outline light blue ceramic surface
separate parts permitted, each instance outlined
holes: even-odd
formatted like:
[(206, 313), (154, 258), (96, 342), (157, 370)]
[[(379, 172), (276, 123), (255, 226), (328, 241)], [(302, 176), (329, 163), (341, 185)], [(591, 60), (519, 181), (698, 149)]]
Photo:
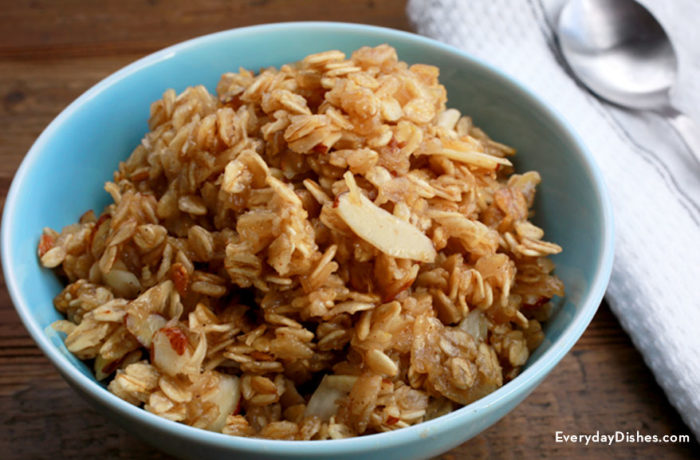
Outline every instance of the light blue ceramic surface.
[[(451, 47), (412, 34), (370, 26), (333, 23), (283, 23), (232, 30), (191, 40), (148, 56), (110, 76), (82, 95), (56, 118), (33, 145), (15, 177), (6, 202), (2, 224), (2, 263), (9, 291), (27, 330), (69, 383), (104, 414), (152, 444), (175, 455), (196, 458), (264, 458), (405, 459), (431, 457), (461, 443), (489, 427), (524, 399), (572, 347), (589, 323), (602, 298), (610, 274), (613, 255), (613, 218), (601, 175), (582, 142), (564, 122), (533, 95), (496, 70)], [(448, 89), (449, 106), (459, 108), (496, 139), (519, 149), (515, 162), (518, 172), (536, 168), (544, 178), (536, 200), (536, 222), (546, 230), (547, 238), (564, 246), (564, 252), (555, 257), (557, 272), (568, 288), (555, 317), (546, 325), (546, 342), (538, 349), (521, 375), (494, 393), (466, 407), (432, 421), (398, 431), (339, 441), (292, 442), (237, 438), (196, 429), (162, 419), (122, 401), (95, 382), (89, 369), (67, 352), (60, 338), (47, 327), (59, 317), (51, 302), (62, 287), (51, 271), (40, 268), (35, 249), (43, 226), (57, 229), (74, 222), (87, 209), (101, 210), (109, 198), (102, 188), (120, 161), (125, 159), (147, 131), (148, 106), (170, 87), (179, 92), (189, 85), (205, 84), (212, 92), (221, 74), (242, 67), (255, 70), (298, 60), (308, 54), (334, 48), (349, 52), (361, 46), (385, 43), (394, 45), (403, 61), (434, 64), (441, 68), (440, 80)]]

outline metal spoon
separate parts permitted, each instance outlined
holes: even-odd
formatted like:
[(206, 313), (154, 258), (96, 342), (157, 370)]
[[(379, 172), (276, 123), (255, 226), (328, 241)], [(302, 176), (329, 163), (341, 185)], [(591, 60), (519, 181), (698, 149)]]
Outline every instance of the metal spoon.
[(670, 92), (677, 78), (677, 58), (668, 36), (660, 24), (645, 7), (633, 0), (569, 0), (560, 12), (557, 30), (560, 49), (571, 69), (581, 82), (600, 97), (623, 107), (640, 110), (651, 110), (667, 118), (673, 127), (677, 130), (696, 159), (700, 163), (700, 128), (686, 115), (671, 106)]

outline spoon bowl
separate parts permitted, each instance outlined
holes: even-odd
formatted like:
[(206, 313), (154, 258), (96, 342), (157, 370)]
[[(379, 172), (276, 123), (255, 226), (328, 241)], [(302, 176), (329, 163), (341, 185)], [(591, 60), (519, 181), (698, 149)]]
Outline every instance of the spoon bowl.
[(651, 110), (666, 118), (677, 131), (696, 160), (700, 165), (700, 130), (694, 121), (671, 105), (670, 92), (677, 80), (678, 68), (676, 53), (668, 36), (661, 25), (644, 6), (634, 0), (569, 0), (562, 9), (558, 18), (557, 31), (559, 46), (563, 56), (577, 79), (599, 97), (625, 108), (640, 110)]
[(558, 33), (560, 48), (567, 62), (579, 80), (600, 97), (619, 105), (637, 109), (660, 109), (669, 105), (669, 92), (677, 79), (677, 59), (669, 37), (656, 19), (641, 5), (633, 0), (571, 0), (562, 9), (558, 22)]

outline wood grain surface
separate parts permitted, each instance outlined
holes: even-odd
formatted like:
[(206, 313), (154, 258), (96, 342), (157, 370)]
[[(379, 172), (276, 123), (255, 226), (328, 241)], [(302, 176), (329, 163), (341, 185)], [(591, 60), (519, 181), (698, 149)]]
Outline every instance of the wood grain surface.
[[(223, 1), (150, 1), (1, 0), (0, 7), (0, 198), (2, 207), (14, 173), (34, 139), (63, 108), (94, 83), (127, 64), (155, 50), (195, 36), (244, 25), (295, 20), (330, 20), (366, 23), (411, 30), (404, 12), (405, 0), (320, 0), (298, 1), (272, 0)], [(441, 457), (447, 459), (498, 458), (699, 458), (700, 450), (694, 439), (688, 443), (589, 445), (555, 443), (556, 430), (569, 434), (622, 431), (647, 434), (690, 434), (688, 430), (671, 406), (610, 310), (603, 304), (583, 337), (539, 387), (521, 405), (485, 432)], [(0, 458), (168, 458), (163, 454), (109, 422), (105, 416), (92, 410), (63, 380), (31, 340), (15, 312), (2, 277), (0, 288)]]

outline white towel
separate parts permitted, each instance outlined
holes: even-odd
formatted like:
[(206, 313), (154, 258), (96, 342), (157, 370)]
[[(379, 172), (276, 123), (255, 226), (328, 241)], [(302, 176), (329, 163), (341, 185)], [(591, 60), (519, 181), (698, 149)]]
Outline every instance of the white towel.
[[(616, 258), (606, 300), (654, 373), (658, 382), (696, 437), (700, 440), (700, 166), (667, 122), (653, 114), (625, 111), (598, 100), (574, 81), (564, 68), (553, 37), (553, 26), (561, 6), (561, 0), (409, 0), (408, 15), (419, 33), (460, 48), (496, 66), (533, 91), (567, 118), (587, 144), (606, 178), (614, 208), (616, 223)], [(666, 2), (643, 0), (669, 33), (679, 54), (680, 81), (672, 97), (676, 106), (700, 122), (700, 38), (697, 21), (700, 17), (700, 2), (693, 0)]]

